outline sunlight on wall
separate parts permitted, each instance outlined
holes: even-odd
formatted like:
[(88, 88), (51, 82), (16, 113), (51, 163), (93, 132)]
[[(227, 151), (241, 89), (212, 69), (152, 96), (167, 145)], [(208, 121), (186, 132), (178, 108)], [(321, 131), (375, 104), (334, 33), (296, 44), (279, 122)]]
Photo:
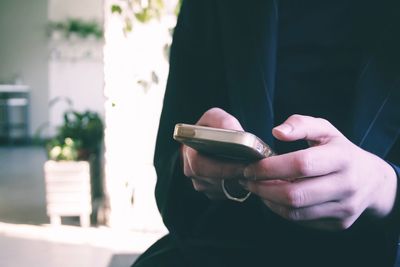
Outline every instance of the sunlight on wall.
[[(92, 110), (104, 116), (103, 75), (104, 71), (102, 50), (104, 45), (102, 39), (96, 39), (91, 36), (83, 38), (71, 33), (71, 37), (67, 38), (60, 32), (54, 31), (49, 37), (48, 42), (49, 55), (48, 66), (48, 101), (53, 104), (49, 104), (49, 126), (44, 134), (50, 136), (55, 136), (57, 128), (63, 123), (63, 113), (71, 107), (65, 99), (69, 99), (72, 103), (72, 109), (79, 111)], [(77, 18), (87, 21), (95, 20), (99, 23), (103, 21), (103, 2), (95, 0), (71, 0), (67, 1), (59, 0), (48, 0), (48, 21), (61, 22), (71, 18)]]
[[(158, 124), (168, 70), (168, 63), (164, 55), (164, 45), (170, 42), (171, 37), (168, 30), (175, 22), (174, 16), (166, 17), (160, 21), (153, 21), (146, 24), (135, 24), (132, 32), (125, 37), (122, 30), (123, 26), (122, 19), (109, 11), (113, 0), (107, 0), (105, 6), (105, 43), (104, 52), (105, 72), (106, 120), (105, 143), (106, 148), (105, 159), (106, 190), (109, 197), (111, 210), (109, 220), (110, 227), (116, 227), (147, 231), (165, 231), (154, 200), (154, 188), (156, 180), (156, 174), (152, 163)], [(143, 83), (151, 83), (155, 78), (152, 71), (158, 76), (159, 84), (152, 84), (147, 88), (143, 88)]]

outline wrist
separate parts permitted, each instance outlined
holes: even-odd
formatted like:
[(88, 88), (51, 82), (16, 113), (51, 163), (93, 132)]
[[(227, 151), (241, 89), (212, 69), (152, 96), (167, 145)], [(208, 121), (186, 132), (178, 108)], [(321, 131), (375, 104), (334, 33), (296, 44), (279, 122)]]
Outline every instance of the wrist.
[(397, 190), (397, 175), (393, 167), (389, 163), (379, 158), (378, 170), (378, 174), (382, 177), (381, 181), (381, 185), (377, 191), (374, 198), (375, 200), (370, 206), (371, 215), (372, 214), (378, 218), (384, 218), (390, 214), (394, 206), (396, 198)]

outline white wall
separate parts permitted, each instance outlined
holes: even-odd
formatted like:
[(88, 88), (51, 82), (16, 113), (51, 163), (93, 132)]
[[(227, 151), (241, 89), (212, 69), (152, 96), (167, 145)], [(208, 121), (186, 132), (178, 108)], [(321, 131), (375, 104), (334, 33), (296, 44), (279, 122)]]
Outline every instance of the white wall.
[(37, 0), (33, 1), (25, 0), (0, 0), (0, 83), (13, 82), (17, 76), (31, 88), (30, 125), (31, 136), (42, 125), (49, 121), (53, 128), (62, 121), (62, 114), (67, 105), (61, 103), (49, 108), (49, 101), (57, 97), (67, 97), (73, 100), (74, 108), (82, 111), (88, 109), (95, 110), (104, 115), (103, 79), (103, 66), (102, 55), (103, 43), (91, 40), (83, 43), (75, 42), (50, 41), (46, 34), (46, 28), (49, 20), (58, 21), (70, 18), (79, 18), (87, 20), (94, 19), (102, 23), (103, 13), (103, 1), (95, 0)]
[(54, 20), (65, 19), (71, 17), (85, 19), (96, 19), (102, 21), (103, 17), (103, 0), (49, 0), (49, 19)]
[(48, 120), (48, 56), (46, 32), (47, 16), (47, 0), (37, 0), (33, 1), (27, 0), (0, 0), (0, 82), (9, 82), (14, 79), (16, 75), (20, 76), (22, 82), (30, 86), (31, 90), (30, 123), (31, 124), (30, 131), (32, 134), (38, 127), (38, 126)]
[[(64, 38), (52, 38), (49, 43), (50, 48), (49, 65), (49, 99), (50, 101), (56, 98), (67, 98), (72, 100), (73, 108), (79, 111), (90, 110), (99, 112), (102, 116), (104, 113), (104, 81), (103, 56), (102, 54), (103, 44), (102, 40), (72, 38), (69, 41)], [(85, 20), (97, 20), (102, 26), (103, 10), (103, 2), (98, 0), (49, 0), (49, 7), (48, 16), (50, 21), (64, 21), (69, 18), (77, 18)], [(63, 113), (68, 106), (65, 102), (58, 102), (50, 108), (50, 134), (54, 133), (55, 127), (62, 123), (62, 117)]]
[[(163, 46), (171, 40), (168, 29), (175, 21), (174, 17), (165, 17), (160, 21), (153, 21), (143, 25), (139, 23), (134, 24), (133, 31), (126, 36), (122, 33), (123, 25), (121, 17), (110, 13), (110, 6), (114, 3), (121, 3), (117, 0), (107, 0), (105, 7), (105, 46), (104, 50), (105, 72), (106, 119), (105, 144), (106, 148), (105, 159), (106, 190), (110, 200), (111, 211), (109, 221), (110, 226), (120, 229), (125, 228), (146, 231), (154, 231), (162, 234), (166, 232), (156, 205), (154, 195), (154, 189), (157, 177), (153, 164), (153, 157), (156, 137), (168, 71), (168, 63), (164, 56)], [(137, 81), (150, 79), (152, 70), (158, 74), (159, 84), (154, 84), (146, 91)]]

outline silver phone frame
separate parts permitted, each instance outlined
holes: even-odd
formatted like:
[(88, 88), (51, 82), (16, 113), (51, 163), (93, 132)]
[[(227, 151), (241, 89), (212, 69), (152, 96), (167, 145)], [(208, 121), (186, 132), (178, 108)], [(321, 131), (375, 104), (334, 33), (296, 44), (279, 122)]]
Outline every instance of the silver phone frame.
[[(200, 145), (202, 152), (206, 152), (212, 154), (217, 154), (217, 156), (247, 160), (255, 160), (264, 158), (273, 155), (272, 149), (259, 138), (253, 134), (248, 132), (217, 128), (202, 126), (181, 123), (175, 124), (173, 138), (178, 141), (195, 149), (199, 150), (199, 146), (196, 147), (196, 143)], [(218, 153), (214, 153), (213, 148), (217, 146)], [(245, 155), (242, 159), (238, 154), (242, 152)], [(235, 154), (235, 156), (230, 156), (229, 153)]]

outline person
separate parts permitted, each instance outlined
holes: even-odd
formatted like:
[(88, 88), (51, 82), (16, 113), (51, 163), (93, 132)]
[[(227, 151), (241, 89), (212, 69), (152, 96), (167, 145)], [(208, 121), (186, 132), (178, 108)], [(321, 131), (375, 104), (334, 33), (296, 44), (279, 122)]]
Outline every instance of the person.
[[(281, 0), (255, 1), (185, 0), (175, 29), (170, 62), (170, 71), (159, 128), (154, 162), (158, 176), (156, 191), (157, 204), (169, 233), (141, 255), (133, 267), (159, 266), (395, 266), (400, 225), (399, 189), (398, 182), (400, 171), (400, 82), (399, 1), (323, 1), (311, 0), (297, 1)], [(272, 147), (276, 155), (251, 163), (237, 162), (202, 154), (173, 140), (172, 133), (176, 123), (189, 123), (220, 128), (248, 131), (258, 136)], [(240, 199), (248, 190), (252, 194), (241, 202), (228, 199), (221, 185), (223, 180), (228, 193)]]

